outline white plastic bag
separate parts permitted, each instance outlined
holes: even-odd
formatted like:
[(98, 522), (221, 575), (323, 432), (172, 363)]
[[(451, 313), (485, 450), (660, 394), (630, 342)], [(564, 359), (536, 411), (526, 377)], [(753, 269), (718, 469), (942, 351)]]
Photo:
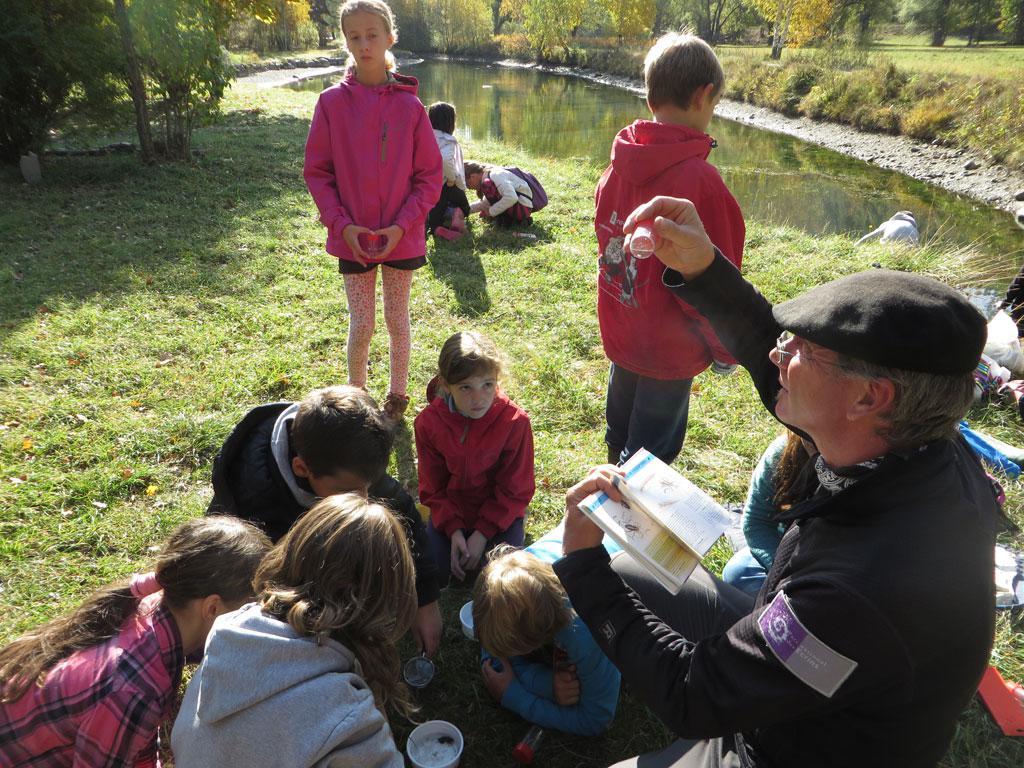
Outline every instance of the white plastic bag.
[(1024, 370), (1024, 356), (1018, 336), (1018, 331), (1015, 321), (1003, 310), (999, 310), (988, 323), (988, 333), (984, 354), (990, 357), (1017, 375)]

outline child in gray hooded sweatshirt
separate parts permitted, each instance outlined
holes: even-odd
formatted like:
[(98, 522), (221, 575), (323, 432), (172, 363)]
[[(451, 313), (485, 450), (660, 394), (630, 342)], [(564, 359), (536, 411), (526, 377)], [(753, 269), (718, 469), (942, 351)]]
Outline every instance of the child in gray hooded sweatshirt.
[(390, 511), (353, 493), (324, 498), (299, 520), (261, 564), (254, 580), (258, 600), (216, 621), (208, 639), (205, 657), (188, 686), (171, 737), (177, 768), (215, 768), (227, 765), (303, 768), (402, 768), (403, 764), (384, 713), (389, 707), (407, 715), (410, 705), (408, 689), (399, 681), (399, 657), (395, 643), (409, 629), (416, 612), (413, 563), (403, 526)]

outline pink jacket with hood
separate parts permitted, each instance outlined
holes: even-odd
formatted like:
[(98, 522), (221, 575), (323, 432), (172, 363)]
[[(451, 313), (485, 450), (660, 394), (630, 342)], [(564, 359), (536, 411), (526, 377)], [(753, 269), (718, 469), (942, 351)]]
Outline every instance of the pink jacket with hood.
[(425, 218), (436, 201), (443, 181), (441, 156), (425, 109), (417, 97), (417, 79), (394, 73), (386, 84), (374, 87), (361, 85), (350, 68), (342, 82), (321, 92), (315, 109), (305, 149), (304, 178), (320, 213), (320, 220), (327, 228), (326, 252), (342, 259), (355, 260), (341, 233), (351, 223), (374, 230), (398, 224), (405, 234), (384, 262), (413, 258), (425, 255)]

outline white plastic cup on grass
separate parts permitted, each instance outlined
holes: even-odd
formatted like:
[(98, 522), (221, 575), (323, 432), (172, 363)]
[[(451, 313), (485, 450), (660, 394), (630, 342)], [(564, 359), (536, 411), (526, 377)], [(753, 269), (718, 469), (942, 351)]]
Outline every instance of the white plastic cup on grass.
[(420, 725), (411, 732), (407, 741), (406, 752), (414, 768), (456, 768), (459, 764), (464, 746), (464, 739), (459, 729), (449, 722), (441, 720), (432, 720)]
[(474, 624), (473, 619), (473, 601), (469, 601), (462, 606), (459, 613), (460, 622), (462, 627), (463, 634), (470, 640), (475, 640)]

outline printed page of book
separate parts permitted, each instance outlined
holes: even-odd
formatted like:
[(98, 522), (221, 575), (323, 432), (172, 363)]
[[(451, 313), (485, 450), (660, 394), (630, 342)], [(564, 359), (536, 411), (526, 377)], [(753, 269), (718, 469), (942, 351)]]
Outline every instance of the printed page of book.
[(724, 508), (689, 480), (642, 448), (623, 465), (629, 496), (639, 503), (641, 510), (657, 519), (680, 540), (700, 555), (705, 554), (730, 525), (730, 518)]
[(653, 574), (662, 585), (672, 593), (676, 593), (700, 561), (695, 553), (680, 543), (662, 526), (646, 514), (613, 501), (603, 491), (584, 498), (579, 506), (604, 532), (615, 540)]

